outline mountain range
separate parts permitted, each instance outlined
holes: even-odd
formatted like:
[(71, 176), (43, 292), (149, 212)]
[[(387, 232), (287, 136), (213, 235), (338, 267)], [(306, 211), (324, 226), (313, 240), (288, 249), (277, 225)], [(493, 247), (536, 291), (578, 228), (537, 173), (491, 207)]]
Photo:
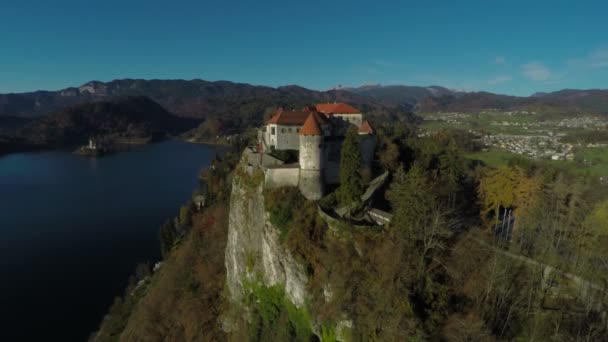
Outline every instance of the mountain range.
[(313, 103), (328, 102), (347, 102), (374, 116), (381, 116), (402, 119), (410, 112), (444, 112), (449, 111), (476, 112), (490, 110), (526, 110), (544, 113), (571, 115), (585, 114), (608, 115), (608, 90), (578, 90), (568, 89), (550, 93), (537, 93), (529, 97), (521, 97), (481, 92), (462, 92), (439, 86), (426, 87), (397, 85), (370, 85), (354, 88), (341, 88), (324, 91), (316, 91), (293, 85), (276, 88), (224, 81), (184, 80), (157, 80), (124, 79), (107, 82), (92, 81), (77, 87), (72, 87), (57, 91), (41, 91), (13, 94), (0, 94), (0, 116), (10, 116), (24, 118), (36, 118), (72, 105), (109, 100), (118, 96), (145, 96), (158, 103), (170, 112), (178, 116), (197, 119), (216, 118), (231, 121), (234, 127), (261, 123), (277, 106), (297, 108)]
[(348, 91), (367, 96), (382, 104), (389, 106), (401, 106), (411, 109), (416, 112), (476, 112), (494, 110), (501, 110), (505, 111), (516, 110), (532, 111), (548, 115), (554, 114), (569, 115), (589, 114), (598, 115), (608, 115), (608, 90), (595, 89), (583, 90), (567, 89), (549, 93), (536, 93), (528, 97), (511, 96), (486, 92), (462, 92), (438, 86), (422, 87), (397, 85), (391, 86), (370, 85), (356, 88), (341, 88)]
[(275, 88), (223, 81), (212, 82), (201, 80), (156, 80), (124, 79), (107, 82), (92, 81), (78, 87), (72, 87), (57, 91), (40, 91), (25, 93), (0, 95), (0, 116), (9, 116), (35, 118), (72, 105), (111, 99), (117, 96), (145, 96), (158, 103), (177, 116), (201, 119), (212, 117), (239, 122), (260, 121), (265, 113), (275, 110), (278, 106), (299, 108), (311, 103), (335, 101), (341, 101), (364, 107), (368, 110), (383, 115), (390, 113), (384, 106), (356, 93), (341, 90), (322, 92), (316, 91), (293, 85)]

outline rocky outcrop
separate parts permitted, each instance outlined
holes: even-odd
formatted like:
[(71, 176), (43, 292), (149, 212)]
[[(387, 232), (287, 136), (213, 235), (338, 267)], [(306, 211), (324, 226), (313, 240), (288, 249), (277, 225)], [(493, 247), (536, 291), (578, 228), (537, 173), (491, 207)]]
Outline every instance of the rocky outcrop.
[(285, 293), (289, 300), (299, 308), (303, 306), (307, 297), (307, 278), (304, 268), (295, 260), (291, 254), (280, 242), (278, 229), (272, 225), (264, 206), (263, 185), (252, 185), (245, 182), (242, 178), (237, 176), (233, 181), (230, 205), (229, 218), (228, 240), (225, 255), (225, 261), (227, 272), (227, 284), (231, 300), (238, 303), (242, 301), (247, 290), (245, 284), (256, 282), (260, 282), (266, 286), (281, 284), (285, 286)]

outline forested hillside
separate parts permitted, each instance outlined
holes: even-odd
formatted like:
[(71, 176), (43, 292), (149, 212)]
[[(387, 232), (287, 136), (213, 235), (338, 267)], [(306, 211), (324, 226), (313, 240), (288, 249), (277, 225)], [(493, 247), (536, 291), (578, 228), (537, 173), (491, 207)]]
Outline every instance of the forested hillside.
[[(361, 229), (348, 224), (330, 225), (318, 215), (317, 203), (305, 200), (296, 189), (258, 190), (262, 179), (257, 173), (247, 174), (236, 163), (239, 152), (218, 161), (206, 174), (212, 205), (200, 215), (189, 204), (181, 211), (178, 225), (166, 224), (161, 231), (165, 261), (161, 269), (144, 279), (113, 306), (95, 340), (163, 339), (168, 336), (188, 340), (364, 340), (412, 340), (481, 341), (510, 340), (601, 341), (606, 333), (606, 266), (608, 230), (608, 187), (605, 180), (546, 162), (515, 158), (506, 165), (495, 168), (465, 157), (465, 153), (477, 149), (470, 136), (460, 131), (441, 131), (420, 139), (415, 126), (385, 125), (379, 127), (378, 165), (390, 172), (390, 182), (379, 200), (395, 215), (388, 226)], [(292, 301), (295, 283), (267, 286), (265, 281), (243, 282), (246, 297), (236, 300), (226, 288), (226, 268), (239, 258), (235, 250), (225, 249), (230, 262), (220, 257), (227, 233), (229, 240), (252, 229), (254, 224), (263, 224), (263, 239), (280, 258), (293, 257), (299, 266), (288, 266), (292, 261), (281, 259), (284, 267), (301, 269), (306, 280), (298, 291), (307, 296), (303, 306)], [(259, 255), (245, 253), (241, 268), (249, 277), (262, 276), (267, 266), (258, 263)], [(254, 214), (252, 210), (266, 212), (269, 221), (244, 223), (242, 219)], [(340, 188), (318, 204), (347, 200)], [(254, 230), (249, 231), (248, 245), (259, 241)], [(227, 205), (233, 214), (243, 218), (228, 218)], [(256, 201), (262, 195), (263, 204)]]
[(393, 112), (389, 108), (364, 96), (345, 91), (335, 90), (325, 92), (311, 90), (297, 86), (287, 86), (275, 88), (223, 81), (212, 82), (201, 80), (158, 80), (124, 79), (107, 82), (92, 81), (76, 88), (69, 88), (58, 91), (41, 91), (28, 93), (0, 95), (0, 116), (9, 115), (23, 117), (32, 117), (43, 116), (60, 109), (77, 104), (108, 100), (118, 96), (145, 96), (160, 104), (170, 112), (179, 116), (199, 119), (218, 118), (231, 122), (231, 125), (240, 127), (258, 125), (263, 121), (264, 117), (279, 106), (287, 108), (300, 108), (315, 103), (341, 101), (354, 104), (367, 113), (386, 117)]
[(180, 132), (194, 126), (197, 122), (175, 117), (158, 104), (145, 97), (122, 97), (111, 100), (77, 105), (54, 112), (46, 116), (27, 123), (17, 131), (16, 136), (31, 145), (43, 148), (61, 147), (72, 144), (83, 144), (91, 137), (99, 136), (128, 139), (155, 139)]

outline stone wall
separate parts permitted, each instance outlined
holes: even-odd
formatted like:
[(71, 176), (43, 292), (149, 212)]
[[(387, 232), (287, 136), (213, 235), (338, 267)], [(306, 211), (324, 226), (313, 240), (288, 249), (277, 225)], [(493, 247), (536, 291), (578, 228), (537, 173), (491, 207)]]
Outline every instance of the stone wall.
[(323, 146), (324, 142), (324, 138), (321, 136), (300, 136), (299, 147), (299, 160), (301, 169), (306, 170), (319, 170), (323, 168), (324, 159), (325, 159)]
[(277, 166), (285, 164), (283, 161), (272, 156), (264, 152), (261, 156), (254, 148), (247, 147), (243, 152), (243, 158), (246, 163), (253, 166), (259, 166), (260, 164), (264, 166)]
[(274, 167), (265, 169), (265, 186), (268, 188), (274, 188), (286, 186), (291, 187), (297, 187), (300, 174), (300, 170), (297, 164), (293, 165), (287, 165), (283, 167)]
[(305, 197), (310, 200), (318, 200), (322, 198), (324, 194), (324, 183), (322, 179), (322, 170), (300, 170), (299, 181), (298, 185), (301, 193)]
[(300, 137), (299, 132), (300, 126), (294, 126), (276, 125), (276, 141), (275, 148), (278, 150), (298, 150), (300, 147)]

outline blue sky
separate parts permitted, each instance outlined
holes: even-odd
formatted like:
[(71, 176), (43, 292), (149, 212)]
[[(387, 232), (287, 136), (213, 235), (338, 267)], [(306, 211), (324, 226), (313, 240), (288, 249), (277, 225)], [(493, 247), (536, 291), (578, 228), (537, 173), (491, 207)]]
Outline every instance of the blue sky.
[(309, 88), (323, 90), (339, 85), (355, 86), (370, 83), (420, 85), (437, 85), (466, 90), (480, 90), (517, 95), (568, 88), (608, 88), (608, 1), (602, 1), (388, 1), (229, 1), (173, 1), (1, 0), (0, 5), (0, 93), (29, 91), (38, 89), (55, 90), (95, 80), (107, 81), (118, 78), (169, 78), (226, 80), (273, 86), (298, 84)]

